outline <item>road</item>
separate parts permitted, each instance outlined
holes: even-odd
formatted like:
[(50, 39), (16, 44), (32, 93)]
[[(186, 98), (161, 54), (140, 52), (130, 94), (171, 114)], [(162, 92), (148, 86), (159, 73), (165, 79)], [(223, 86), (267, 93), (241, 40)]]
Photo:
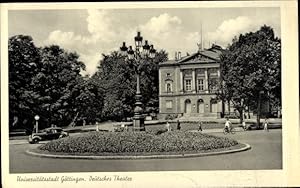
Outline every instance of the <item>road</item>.
[(65, 172), (119, 172), (142, 171), (187, 171), (210, 170), (254, 170), (277, 169), (282, 169), (282, 133), (281, 129), (274, 129), (267, 132), (261, 130), (255, 131), (238, 132), (233, 135), (224, 135), (221, 133), (209, 133), (214, 135), (221, 136), (230, 137), (244, 143), (250, 144), (252, 148), (250, 150), (242, 152), (213, 156), (198, 157), (188, 158), (166, 159), (147, 159), (125, 160), (107, 160), (65, 159), (43, 158), (28, 155), (24, 152), (28, 149), (36, 147), (38, 145), (31, 145), (25, 141), (10, 141), (10, 145), (9, 149), (10, 159), (9, 163), (10, 167), (10, 173), (42, 173)]

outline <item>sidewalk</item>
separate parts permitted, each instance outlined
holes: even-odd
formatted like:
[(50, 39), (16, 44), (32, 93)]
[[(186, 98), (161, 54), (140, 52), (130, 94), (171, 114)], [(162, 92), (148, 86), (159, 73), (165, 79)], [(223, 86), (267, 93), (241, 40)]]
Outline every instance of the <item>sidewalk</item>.
[[(204, 130), (200, 133), (222, 133), (223, 132), (223, 128), (218, 128), (220, 129), (202, 129)], [(237, 132), (242, 132), (245, 130), (243, 128), (239, 127), (234, 127), (234, 131)], [(201, 131), (195, 130), (191, 130), (188, 132), (199, 132)]]

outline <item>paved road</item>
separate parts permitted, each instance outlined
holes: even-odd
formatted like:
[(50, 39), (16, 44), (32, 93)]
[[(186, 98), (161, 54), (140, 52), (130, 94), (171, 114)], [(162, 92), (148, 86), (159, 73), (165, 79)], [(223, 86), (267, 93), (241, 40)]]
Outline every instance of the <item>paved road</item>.
[[(35, 147), (38, 145), (31, 145), (21, 141), (10, 141), (10, 173), (36, 173), (69, 172), (104, 172), (151, 171), (178, 171), (219, 170), (247, 170), (282, 169), (282, 134), (281, 129), (273, 129), (268, 132), (260, 131), (255, 131), (239, 132), (233, 135), (226, 135), (226, 137), (231, 137), (241, 142), (247, 143), (251, 145), (252, 149), (247, 151), (237, 153), (214, 156), (188, 158), (168, 159), (155, 159), (121, 160), (85, 160), (63, 159), (43, 158), (31, 156), (25, 154), (26, 149)], [(225, 136), (221, 133), (209, 133), (220, 136)]]

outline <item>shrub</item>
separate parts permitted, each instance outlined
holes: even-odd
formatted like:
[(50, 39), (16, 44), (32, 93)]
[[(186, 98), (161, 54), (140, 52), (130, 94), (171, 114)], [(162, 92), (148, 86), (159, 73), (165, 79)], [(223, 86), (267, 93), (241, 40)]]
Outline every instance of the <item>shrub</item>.
[(151, 132), (92, 132), (60, 139), (45, 144), (40, 146), (39, 149), (51, 152), (77, 153), (92, 153), (96, 154), (107, 153), (123, 153), (130, 152), (128, 153), (149, 152), (189, 152), (204, 151), (214, 149), (231, 147), (238, 144), (238, 142), (228, 138), (218, 137), (210, 135), (194, 132), (171, 131), (156, 135)]

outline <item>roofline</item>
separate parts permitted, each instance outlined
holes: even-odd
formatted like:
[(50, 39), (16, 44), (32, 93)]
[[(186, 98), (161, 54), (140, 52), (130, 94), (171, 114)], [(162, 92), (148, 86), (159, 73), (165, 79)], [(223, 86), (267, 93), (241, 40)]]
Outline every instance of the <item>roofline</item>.
[[(165, 67), (176, 66), (180, 67), (178, 66), (191, 65), (198, 64), (200, 63), (190, 62), (192, 63), (179, 64), (179, 63), (165, 64), (160, 64), (159, 67)], [(216, 61), (212, 62), (203, 62), (200, 64), (208, 64), (215, 63), (215, 62), (219, 64), (219, 61)]]

